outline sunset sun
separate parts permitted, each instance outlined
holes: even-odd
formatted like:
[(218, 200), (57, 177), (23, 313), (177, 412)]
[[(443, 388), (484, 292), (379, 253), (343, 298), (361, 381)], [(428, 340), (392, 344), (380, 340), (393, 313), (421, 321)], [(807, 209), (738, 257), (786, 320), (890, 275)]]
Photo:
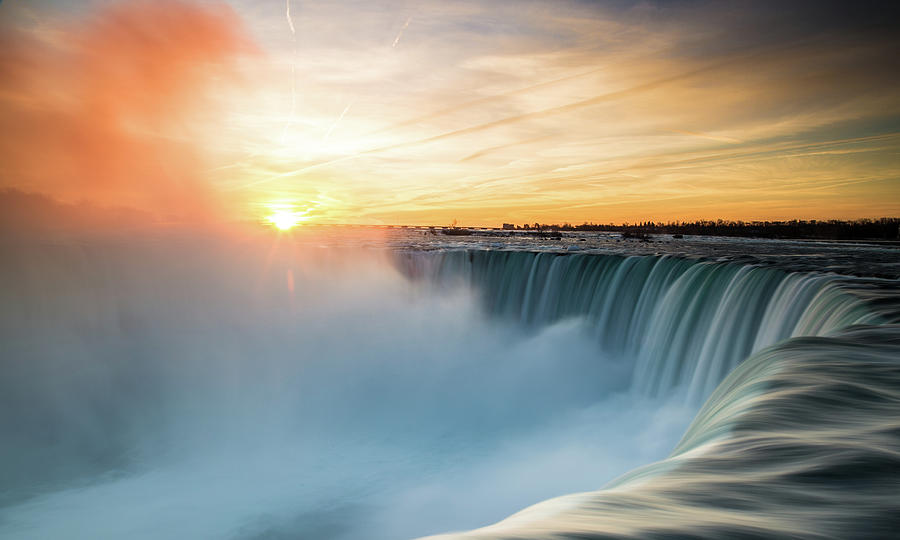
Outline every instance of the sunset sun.
[(269, 221), (278, 229), (284, 231), (289, 230), (299, 224), (301, 220), (295, 213), (280, 211), (268, 217)]
[(308, 219), (308, 210), (300, 211), (296, 210), (292, 205), (279, 205), (270, 205), (272, 212), (267, 218), (267, 221), (277, 229), (283, 231), (287, 231), (297, 226), (302, 222)]

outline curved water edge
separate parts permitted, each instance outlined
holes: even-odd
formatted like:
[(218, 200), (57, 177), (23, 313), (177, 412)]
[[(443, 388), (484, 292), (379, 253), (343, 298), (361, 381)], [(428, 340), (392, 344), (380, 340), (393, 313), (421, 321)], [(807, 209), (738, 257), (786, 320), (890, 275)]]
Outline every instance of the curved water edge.
[(708, 400), (668, 459), (633, 471), (598, 491), (571, 495), (538, 503), (492, 526), (470, 532), (437, 536), (432, 539), (504, 539), (721, 538), (868, 539), (893, 538), (900, 526), (900, 356), (900, 326), (858, 326), (829, 337), (794, 338), (758, 353), (737, 367)]
[(600, 347), (609, 354), (635, 359), (632, 386), (640, 394), (657, 396), (683, 391), (690, 402), (701, 403), (742, 359), (763, 348), (796, 336), (825, 336), (854, 324), (881, 324), (896, 317), (893, 306), (885, 308), (872, 299), (878, 281), (832, 275), (788, 272), (776, 268), (666, 256), (630, 256), (517, 251), (458, 250), (450, 251), (404, 251), (397, 254), (397, 264), (403, 274), (442, 287), (464, 286), (477, 290), (488, 313), (536, 327), (568, 318), (583, 317), (589, 321)]
[[(883, 493), (896, 486), (896, 408), (896, 282), (784, 271), (774, 267), (675, 257), (485, 251), (399, 252), (218, 239), (130, 239), (126, 241), (0, 246), (0, 278), (17, 286), (0, 290), (3, 377), (0, 381), (0, 536), (98, 538), (180, 537), (199, 538), (311, 538), (392, 540), (486, 525), (539, 501), (548, 501), (471, 535), (503, 538), (776, 537), (807, 529), (815, 537), (843, 537), (855, 518), (869, 537), (879, 537), (896, 509)], [(563, 494), (598, 489), (617, 477), (606, 489), (552, 499)]]
[(900, 525), (900, 399), (900, 326), (887, 324), (896, 320), (896, 284), (834, 275), (788, 272), (773, 268), (670, 257), (641, 257), (519, 252), (461, 251), (402, 254), (400, 264), (406, 274), (444, 286), (462, 282), (482, 292), (486, 310), (530, 324), (543, 324), (568, 317), (588, 317), (602, 346), (637, 359), (632, 379), (633, 390), (650, 396), (682, 389), (690, 402), (709, 397), (669, 458), (631, 471), (598, 491), (565, 496), (536, 504), (494, 525), (464, 533), (443, 535), (432, 538), (515, 539), (712, 538), (891, 538)]

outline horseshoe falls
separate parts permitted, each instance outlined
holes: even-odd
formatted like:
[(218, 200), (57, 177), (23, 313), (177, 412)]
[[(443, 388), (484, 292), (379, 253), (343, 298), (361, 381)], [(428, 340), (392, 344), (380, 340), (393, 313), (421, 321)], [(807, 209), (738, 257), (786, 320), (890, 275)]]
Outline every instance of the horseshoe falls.
[[(850, 245), (782, 258), (702, 254), (624, 247), (568, 250), (542, 244), (509, 245), (483, 238), (423, 243), (412, 231), (356, 236), (341, 231), (284, 237), (230, 231), (187, 234), (164, 232), (0, 242), (0, 342), (0, 538), (404, 539), (417, 537), (498, 539), (727, 538), (892, 538), (900, 527), (900, 300), (895, 277), (816, 271), (842, 264)], [(886, 248), (856, 251), (851, 258), (877, 265)], [(809, 248), (788, 243), (759, 245), (781, 253)]]
[(854, 283), (822, 275), (791, 273), (757, 266), (689, 260), (666, 256), (608, 256), (510, 251), (452, 251), (435, 253), (411, 252), (405, 253), (405, 273), (439, 284), (461, 283), (480, 291), (487, 312), (516, 320), (525, 325), (545, 325), (568, 318), (585, 318), (601, 350), (634, 360), (633, 386), (639, 393), (657, 396), (682, 388), (690, 400), (704, 399), (739, 362), (754, 352), (791, 337), (825, 335), (851, 325), (882, 322), (882, 318), (852, 291)]

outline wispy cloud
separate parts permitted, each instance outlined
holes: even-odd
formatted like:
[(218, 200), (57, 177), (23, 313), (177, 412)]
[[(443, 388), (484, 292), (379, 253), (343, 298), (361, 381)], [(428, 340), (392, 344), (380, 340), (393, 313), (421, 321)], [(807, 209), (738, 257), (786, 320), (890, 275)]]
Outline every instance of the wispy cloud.
[[(636, 4), (551, 1), (511, 3), (482, 0), (416, 2), (414, 14), (403, 1), (287, 3), (283, 5), (236, 0), (230, 3), (266, 54), (239, 63), (248, 88), (236, 93), (221, 86), (211, 100), (227, 106), (200, 143), (217, 159), (204, 161), (205, 185), (228, 200), (238, 218), (270, 199), (295, 198), (299, 205), (328, 193), (310, 217), (329, 221), (450, 222), (454, 217), (484, 224), (520, 219), (547, 221), (597, 221), (708, 217), (765, 218), (790, 217), (848, 217), (900, 213), (897, 133), (900, 115), (897, 7), (888, 2), (854, 6), (841, 2), (644, 2)], [(207, 66), (231, 58), (228, 52), (193, 53), (192, 45), (203, 40), (186, 38), (187, 48), (162, 47), (183, 68), (164, 77), (178, 89)], [(28, 86), (4, 85), (2, 100), (9, 121), (50, 95), (43, 81), (35, 95), (21, 90)], [(144, 103), (144, 91), (112, 97), (112, 103)], [(30, 31), (44, 43), (37, 49), (60, 51), (51, 34)], [(43, 169), (12, 160), (30, 179)], [(163, 130), (181, 145), (191, 133)], [(123, 165), (102, 178), (125, 176)], [(102, 35), (87, 25), (80, 36)], [(143, 132), (160, 130), (138, 123)], [(29, 187), (19, 174), (16, 186)], [(18, 48), (0, 52), (5, 59)]]

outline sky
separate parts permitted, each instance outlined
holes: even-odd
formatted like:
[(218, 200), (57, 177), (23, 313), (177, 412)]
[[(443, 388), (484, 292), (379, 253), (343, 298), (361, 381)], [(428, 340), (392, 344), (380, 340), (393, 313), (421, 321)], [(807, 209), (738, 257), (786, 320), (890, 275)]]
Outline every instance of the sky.
[(23, 196), (142, 216), (157, 221), (254, 221), (285, 208), (307, 223), (399, 224), (497, 226), (503, 223), (623, 222), (710, 219), (849, 219), (900, 215), (900, 9), (895, 2), (659, 1), (380, 1), (346, 0), (116, 1), (4, 0), (0, 5), (0, 190), (0, 206), (19, 205)]

